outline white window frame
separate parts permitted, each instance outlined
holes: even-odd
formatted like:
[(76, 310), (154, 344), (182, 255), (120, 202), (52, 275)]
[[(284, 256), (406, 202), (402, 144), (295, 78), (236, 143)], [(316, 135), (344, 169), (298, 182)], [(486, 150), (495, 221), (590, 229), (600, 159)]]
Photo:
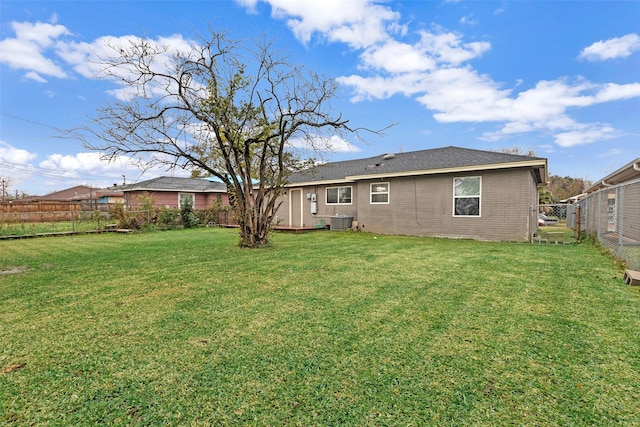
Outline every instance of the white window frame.
[[(333, 187), (327, 187), (325, 190), (325, 203), (328, 205), (352, 205), (353, 201), (353, 187), (351, 186), (335, 186)], [(341, 203), (340, 200), (340, 189), (342, 189), (343, 188), (349, 188), (350, 190), (350, 201), (347, 203)], [(328, 193), (329, 189), (338, 189), (338, 201), (334, 203), (333, 202), (329, 202)]]
[[(458, 217), (477, 218), (481, 217), (482, 209), (482, 176), (470, 176), (466, 177), (453, 177), (453, 211), (452, 213), (454, 217)], [(462, 215), (456, 214), (456, 201), (459, 199), (467, 199), (470, 198), (478, 198), (478, 215)], [(478, 195), (456, 195), (456, 182), (459, 180), (463, 180), (466, 179), (478, 179), (478, 186), (479, 190)]]
[[(377, 182), (370, 184), (370, 204), (390, 204), (390, 182)], [(386, 195), (386, 201), (373, 201), (374, 195)], [(374, 191), (374, 186), (379, 186), (381, 185), (386, 185), (386, 191)]]
[(196, 205), (196, 200), (195, 193), (189, 193), (181, 192), (179, 193), (178, 194), (178, 208), (180, 209), (182, 208), (182, 204), (183, 196), (190, 196), (192, 200), (192, 207), (195, 211), (196, 208), (195, 203)]

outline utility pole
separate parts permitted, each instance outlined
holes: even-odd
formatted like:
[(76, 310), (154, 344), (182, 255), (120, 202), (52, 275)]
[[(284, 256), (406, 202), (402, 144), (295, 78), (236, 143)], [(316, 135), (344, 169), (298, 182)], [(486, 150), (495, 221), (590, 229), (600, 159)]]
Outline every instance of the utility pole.
[(7, 182), (4, 178), (0, 180), (0, 184), (2, 189), (1, 195), (3, 204), (5, 202), (6, 194), (7, 194), (6, 190), (8, 185), (8, 180)]

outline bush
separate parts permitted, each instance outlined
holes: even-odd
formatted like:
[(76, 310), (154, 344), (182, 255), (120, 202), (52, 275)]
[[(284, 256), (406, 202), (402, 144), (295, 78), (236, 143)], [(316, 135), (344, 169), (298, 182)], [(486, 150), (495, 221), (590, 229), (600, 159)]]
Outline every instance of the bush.
[(228, 214), (233, 209), (229, 206), (224, 206), (219, 202), (215, 202), (212, 206), (206, 209), (200, 210), (195, 212), (200, 224), (217, 224), (226, 223)]
[(158, 211), (156, 215), (156, 222), (159, 227), (165, 229), (176, 229), (179, 223), (180, 213), (179, 209), (165, 207), (161, 207)]
[(182, 224), (184, 228), (192, 228), (198, 225), (199, 221), (193, 210), (192, 204), (190, 200), (185, 200), (182, 204), (180, 209), (180, 213)]
[(120, 228), (134, 230), (138, 230), (149, 225), (150, 221), (150, 211), (128, 211), (122, 203), (115, 203), (109, 210), (110, 218), (115, 221), (119, 229)]

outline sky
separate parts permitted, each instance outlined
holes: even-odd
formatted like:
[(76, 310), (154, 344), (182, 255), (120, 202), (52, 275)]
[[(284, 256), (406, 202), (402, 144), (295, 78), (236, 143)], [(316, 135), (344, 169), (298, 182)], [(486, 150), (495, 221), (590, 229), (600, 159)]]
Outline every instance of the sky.
[(143, 173), (125, 158), (109, 163), (100, 160), (100, 153), (88, 150), (66, 131), (89, 125), (98, 108), (118, 99), (124, 89), (114, 81), (98, 77), (90, 56), (105, 49), (105, 41), (144, 38), (166, 45), (185, 45), (214, 30), (227, 32), (232, 39), (249, 41), (266, 37), (280, 50), (287, 53), (291, 62), (338, 82), (337, 96), (331, 105), (356, 127), (379, 129), (391, 125), (382, 135), (368, 134), (334, 140), (333, 150), (322, 157), (329, 162), (449, 146), (489, 150), (516, 148), (547, 158), (550, 174), (597, 181), (640, 156), (640, 1), (424, 1), (322, 0), (130, 1), (1, 1), (0, 8), (0, 178), (11, 192), (40, 195), (82, 184), (100, 188), (116, 184), (137, 182), (163, 175), (187, 176), (189, 172), (152, 169)]

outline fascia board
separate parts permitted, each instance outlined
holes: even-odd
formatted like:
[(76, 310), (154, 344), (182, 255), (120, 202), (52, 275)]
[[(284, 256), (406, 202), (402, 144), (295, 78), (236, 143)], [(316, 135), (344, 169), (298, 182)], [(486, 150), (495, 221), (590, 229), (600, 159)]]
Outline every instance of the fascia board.
[(289, 188), (296, 187), (314, 186), (325, 185), (333, 185), (337, 184), (352, 183), (356, 181), (353, 179), (337, 179), (333, 180), (311, 181), (306, 182), (290, 183), (285, 186)]
[(189, 189), (177, 189), (155, 188), (147, 188), (141, 187), (143, 188), (131, 188), (122, 191), (125, 192), (140, 191), (157, 192), (169, 192), (190, 193), (225, 193), (225, 190), (213, 189), (209, 190)]
[(634, 160), (599, 180), (594, 184), (586, 190), (586, 193), (590, 193), (605, 187), (608, 185), (616, 185), (621, 183), (626, 182), (634, 177), (634, 165), (640, 164), (640, 157)]
[(471, 172), (483, 170), (491, 170), (515, 168), (526, 167), (543, 167), (546, 175), (546, 161), (533, 160), (531, 161), (513, 162), (509, 163), (489, 164), (477, 165), (435, 169), (398, 172), (393, 172), (378, 174), (347, 176), (346, 179), (354, 181), (359, 180), (383, 178), (401, 177), (421, 175), (429, 175), (449, 173), (456, 173)]

